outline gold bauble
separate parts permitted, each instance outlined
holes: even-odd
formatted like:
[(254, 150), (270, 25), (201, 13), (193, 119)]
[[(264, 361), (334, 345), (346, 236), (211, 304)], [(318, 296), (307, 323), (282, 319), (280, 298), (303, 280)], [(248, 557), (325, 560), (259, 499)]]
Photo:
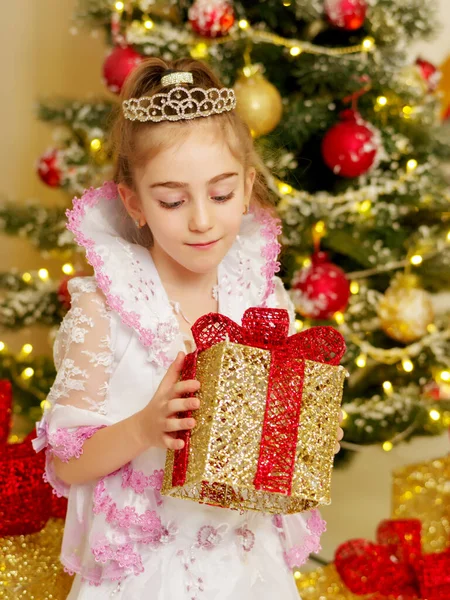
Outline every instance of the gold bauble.
[(450, 106), (450, 54), (440, 67), (441, 78), (438, 85), (438, 89), (441, 95), (442, 107), (442, 117), (449, 110)]
[(419, 286), (418, 278), (414, 275), (408, 274), (398, 274), (394, 279), (391, 285), (385, 293), (377, 308), (377, 312), (381, 322), (381, 327), (386, 334), (393, 339), (403, 343), (410, 343), (423, 337), (427, 332), (428, 326), (434, 322), (434, 311), (430, 295)]
[(251, 130), (253, 137), (258, 137), (266, 134), (273, 130), (279, 123), (282, 115), (283, 108), (281, 95), (275, 86), (265, 79), (257, 65), (246, 66), (234, 85), (237, 103), (236, 109), (238, 113)]

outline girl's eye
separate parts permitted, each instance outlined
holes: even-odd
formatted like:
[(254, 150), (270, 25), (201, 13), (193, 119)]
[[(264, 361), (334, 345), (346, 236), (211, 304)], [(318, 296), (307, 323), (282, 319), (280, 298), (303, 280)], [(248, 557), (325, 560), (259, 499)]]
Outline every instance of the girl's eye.
[(167, 203), (160, 201), (159, 202), (160, 206), (167, 209), (171, 209), (176, 208), (179, 206), (184, 202), (181, 201), (176, 202), (174, 203)]
[[(168, 203), (161, 201), (159, 201), (160, 206), (166, 209), (173, 209), (177, 208), (183, 204), (183, 201), (178, 201), (174, 203)], [(233, 191), (229, 193), (229, 194), (221, 196), (213, 196), (212, 199), (217, 202), (220, 203), (229, 200), (234, 197), (234, 191)]]
[(234, 197), (234, 191), (226, 195), (222, 196), (215, 196), (211, 198), (214, 200), (220, 203), (220, 202), (224, 202)]

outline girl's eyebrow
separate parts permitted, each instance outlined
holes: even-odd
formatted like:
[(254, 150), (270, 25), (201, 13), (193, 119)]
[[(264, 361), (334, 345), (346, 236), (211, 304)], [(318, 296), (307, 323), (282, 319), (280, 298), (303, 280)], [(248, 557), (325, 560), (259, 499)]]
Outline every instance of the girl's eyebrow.
[[(183, 182), (171, 181), (164, 182), (160, 182), (156, 183), (150, 185), (149, 188), (161, 187), (176, 188), (182, 188), (189, 187), (189, 184)], [(227, 172), (229, 173), (224, 173), (216, 176), (211, 179), (207, 182), (209, 184), (217, 182), (231, 177), (238, 176), (238, 173), (232, 172)]]

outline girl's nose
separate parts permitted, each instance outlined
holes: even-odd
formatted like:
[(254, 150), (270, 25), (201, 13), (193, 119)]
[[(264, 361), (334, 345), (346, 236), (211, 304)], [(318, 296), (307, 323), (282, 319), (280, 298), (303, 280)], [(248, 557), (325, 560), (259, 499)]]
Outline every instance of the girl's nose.
[(204, 232), (208, 230), (212, 227), (212, 216), (210, 208), (208, 205), (208, 198), (207, 201), (192, 202), (192, 208), (190, 216), (189, 225), (189, 229), (192, 231)]

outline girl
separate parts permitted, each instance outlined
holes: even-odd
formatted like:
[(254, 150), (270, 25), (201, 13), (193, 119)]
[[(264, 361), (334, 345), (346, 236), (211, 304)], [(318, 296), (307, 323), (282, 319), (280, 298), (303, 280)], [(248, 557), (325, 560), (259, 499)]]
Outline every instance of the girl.
[(160, 496), (166, 449), (183, 448), (175, 432), (195, 427), (194, 418), (178, 418), (181, 412), (198, 408), (199, 399), (182, 397), (199, 389), (198, 380), (178, 382), (185, 353), (194, 349), (189, 327), (202, 315), (219, 311), (239, 323), (248, 306), (285, 307), (294, 319), (293, 309), (280, 280), (276, 277), (279, 227), (273, 216), (249, 128), (236, 116), (234, 91), (225, 88), (205, 64), (186, 58), (170, 64), (151, 58), (136, 68), (125, 86), (114, 132), (116, 153), (115, 180), (85, 193), (68, 213), (69, 226), (94, 269), (95, 277), (73, 278), (69, 284), (72, 305), (61, 326), (53, 351), (58, 373), (48, 398), (49, 407), (39, 425), (36, 449), (47, 447), (46, 477), (57, 494), (69, 497), (61, 559), (67, 572), (77, 573), (68, 599), (187, 600), (249, 600), (298, 599), (291, 570), (320, 548), (319, 538), (325, 527), (317, 512), (285, 517), (235, 511)]

